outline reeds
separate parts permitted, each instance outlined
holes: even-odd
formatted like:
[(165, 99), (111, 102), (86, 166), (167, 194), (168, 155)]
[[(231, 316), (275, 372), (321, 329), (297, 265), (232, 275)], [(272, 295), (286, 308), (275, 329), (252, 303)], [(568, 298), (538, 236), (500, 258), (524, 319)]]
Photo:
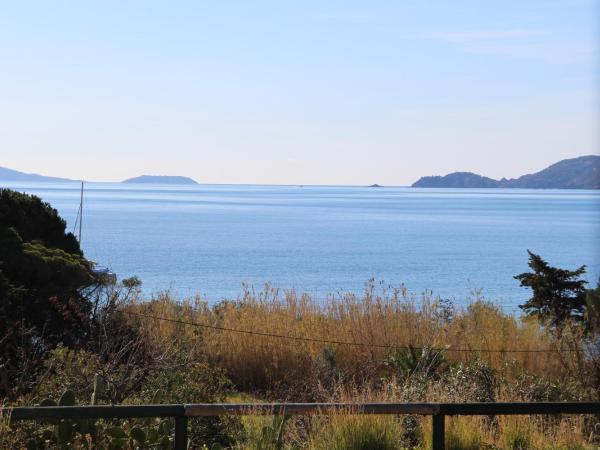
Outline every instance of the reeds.
[[(147, 301), (135, 301), (123, 306), (122, 311), (141, 328), (148, 342), (158, 347), (172, 345), (190, 358), (223, 368), (239, 390), (268, 401), (383, 401), (396, 402), (437, 401), (448, 402), (595, 399), (576, 375), (583, 354), (576, 333), (563, 333), (559, 338), (532, 320), (525, 320), (503, 312), (497, 305), (477, 299), (462, 307), (451, 305), (427, 294), (417, 297), (402, 289), (376, 289), (372, 284), (363, 295), (339, 294), (317, 303), (309, 295), (268, 289), (259, 295), (247, 293), (239, 300), (210, 307), (199, 299), (175, 301), (166, 293)], [(579, 417), (460, 417), (447, 419), (447, 441), (449, 449), (501, 448), (513, 449), (546, 449), (595, 448), (590, 444), (598, 439), (589, 418)], [(326, 449), (382, 449), (429, 448), (430, 418), (336, 414), (329, 417), (290, 421), (286, 436), (294, 436), (295, 448)], [(263, 419), (250, 419), (244, 422), (249, 430), (240, 448), (261, 448)]]
[(348, 379), (364, 381), (377, 378), (389, 370), (385, 363), (392, 355), (408, 346), (442, 351), (445, 361), (453, 363), (482, 360), (505, 377), (513, 377), (525, 373), (548, 377), (564, 375), (565, 353), (558, 357), (556, 350), (562, 346), (535, 321), (520, 320), (491, 303), (476, 301), (464, 307), (449, 306), (427, 295), (417, 298), (402, 290), (376, 292), (369, 289), (362, 298), (351, 294), (334, 297), (323, 303), (313, 302), (310, 296), (290, 291), (280, 294), (257, 296), (246, 295), (241, 301), (221, 303), (212, 309), (198, 299), (176, 302), (164, 294), (148, 302), (136, 302), (127, 306), (126, 310), (162, 318), (179, 320), (218, 328), (206, 328), (148, 318), (136, 318), (145, 329), (148, 337), (158, 345), (175, 340), (196, 358), (203, 358), (226, 369), (238, 387), (245, 389), (267, 389), (275, 385), (290, 385), (295, 380), (305, 383), (307, 376), (325, 368)]

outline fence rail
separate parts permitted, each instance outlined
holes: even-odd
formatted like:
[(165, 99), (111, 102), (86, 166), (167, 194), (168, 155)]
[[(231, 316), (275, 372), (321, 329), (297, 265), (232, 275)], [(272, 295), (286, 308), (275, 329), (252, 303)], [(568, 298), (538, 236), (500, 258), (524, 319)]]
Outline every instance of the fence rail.
[(305, 415), (328, 414), (332, 412), (343, 412), (351, 414), (385, 414), (400, 415), (404, 414), (432, 416), (432, 450), (443, 450), (445, 446), (445, 416), (462, 415), (524, 415), (591, 414), (600, 415), (600, 402), (537, 402), (535, 403), (292, 403), (210, 404), (146, 405), (44, 407), (20, 407), (0, 409), (0, 412), (10, 413), (11, 421), (59, 419), (97, 419), (158, 417), (175, 419), (175, 450), (187, 450), (188, 417), (197, 417), (237, 415)]

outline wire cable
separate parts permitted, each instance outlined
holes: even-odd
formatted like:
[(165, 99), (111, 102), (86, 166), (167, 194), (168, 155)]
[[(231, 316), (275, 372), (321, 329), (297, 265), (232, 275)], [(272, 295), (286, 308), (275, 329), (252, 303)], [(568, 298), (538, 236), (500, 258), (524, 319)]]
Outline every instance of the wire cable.
[(577, 351), (572, 349), (483, 349), (440, 347), (422, 347), (405, 345), (371, 344), (367, 343), (324, 339), (320, 338), (294, 336), (249, 330), (244, 330), (213, 325), (203, 324), (196, 322), (174, 319), (151, 315), (126, 311), (122, 311), (124, 314), (184, 325), (235, 333), (305, 342), (361, 347), (380, 348), (399, 350), (425, 350), (442, 352), (447, 351), (470, 353), (559, 353), (572, 352)]

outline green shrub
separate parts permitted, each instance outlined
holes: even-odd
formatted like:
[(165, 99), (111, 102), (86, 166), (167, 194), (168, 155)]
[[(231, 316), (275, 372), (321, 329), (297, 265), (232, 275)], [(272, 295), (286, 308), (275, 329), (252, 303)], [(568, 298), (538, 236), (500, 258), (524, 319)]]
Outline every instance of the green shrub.
[[(173, 430), (169, 422), (165, 420), (148, 418), (139, 420), (116, 420), (110, 421), (77, 419), (73, 420), (65, 419), (57, 419), (41, 421), (29, 435), (26, 444), (27, 450), (58, 449), (106, 449), (110, 450), (151, 448), (167, 450), (172, 447), (173, 440), (172, 436)], [(74, 392), (66, 390), (57, 402), (51, 399), (44, 399), (38, 406), (77, 406), (77, 400)], [(94, 380), (92, 400), (101, 395), (105, 384), (97, 375)], [(23, 445), (17, 445), (17, 449)]]
[[(101, 372), (103, 368), (102, 363), (97, 355), (83, 350), (72, 350), (60, 345), (49, 353), (44, 363), (45, 372), (32, 394), (30, 403), (35, 403), (46, 398), (59, 398), (67, 390), (72, 391), (78, 399), (91, 399), (94, 389), (94, 380), (97, 374)], [(101, 397), (97, 395), (94, 403), (99, 403)], [(107, 389), (103, 389), (102, 398), (104, 398)]]
[[(139, 395), (127, 401), (131, 403), (211, 403), (222, 402), (233, 387), (223, 370), (200, 363), (176, 367), (168, 366), (154, 370), (148, 376), (140, 391)], [(192, 448), (198, 448), (204, 443), (211, 445), (216, 443), (228, 446), (232, 444), (233, 436), (241, 425), (236, 417), (204, 417), (190, 419), (190, 428), (189, 437)]]
[(497, 377), (496, 372), (484, 360), (476, 360), (466, 363), (458, 364), (450, 368), (446, 373), (441, 384), (447, 396), (458, 401), (492, 402), (496, 400)]

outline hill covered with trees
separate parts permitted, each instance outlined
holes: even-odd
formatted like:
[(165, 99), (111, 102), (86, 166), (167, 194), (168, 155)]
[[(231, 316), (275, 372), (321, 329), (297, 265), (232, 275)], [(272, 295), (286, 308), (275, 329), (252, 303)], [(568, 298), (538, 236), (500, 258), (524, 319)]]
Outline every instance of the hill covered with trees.
[(506, 179), (496, 180), (469, 172), (457, 172), (442, 176), (429, 176), (420, 178), (412, 187), (435, 188), (516, 188), (539, 189), (600, 189), (600, 156), (594, 155), (589, 155), (576, 158), (563, 160), (552, 165), (543, 170), (533, 174), (527, 174), (515, 179)]

